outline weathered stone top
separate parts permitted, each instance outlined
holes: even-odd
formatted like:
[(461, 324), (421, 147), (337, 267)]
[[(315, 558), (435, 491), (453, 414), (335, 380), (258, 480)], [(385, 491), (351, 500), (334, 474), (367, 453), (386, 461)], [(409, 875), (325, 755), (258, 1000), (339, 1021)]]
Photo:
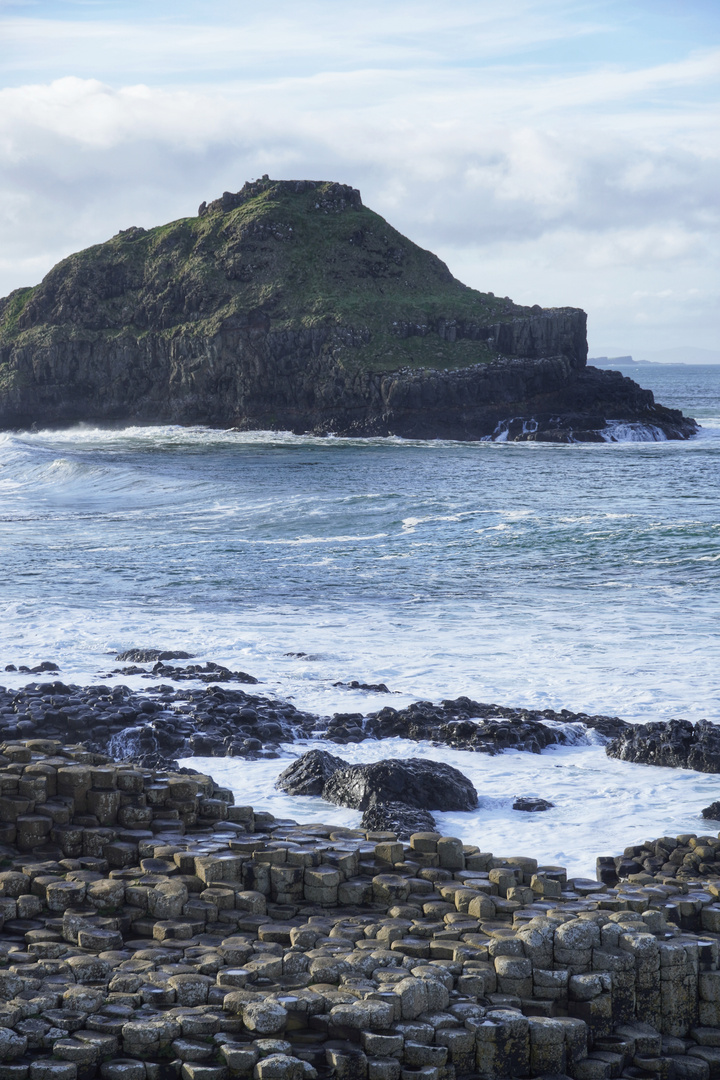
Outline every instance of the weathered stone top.
[(243, 205), (250, 200), (263, 195), (270, 195), (283, 197), (313, 194), (316, 198), (308, 204), (308, 209), (324, 212), (340, 213), (348, 209), (360, 210), (363, 206), (359, 190), (338, 182), (301, 180), (281, 181), (270, 180), (267, 174), (260, 179), (246, 182), (238, 193), (224, 192), (222, 196), (209, 203), (202, 202), (198, 210), (198, 216), (219, 212), (226, 213)]

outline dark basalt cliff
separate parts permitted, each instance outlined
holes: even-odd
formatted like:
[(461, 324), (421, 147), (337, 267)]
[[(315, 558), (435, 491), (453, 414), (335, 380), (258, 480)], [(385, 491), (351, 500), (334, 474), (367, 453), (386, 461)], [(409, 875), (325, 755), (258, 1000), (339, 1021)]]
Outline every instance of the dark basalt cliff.
[(0, 428), (74, 423), (173, 422), (339, 434), (471, 439), (601, 440), (616, 423), (643, 425), (659, 437), (686, 438), (696, 430), (695, 422), (655, 403), (652, 394), (619, 373), (586, 367), (586, 316), (580, 309), (527, 307), (464, 287), (435, 255), (417, 247), (362, 204), (359, 191), (338, 183), (262, 179), (200, 208), (198, 216), (150, 230), (132, 228), (57, 265), (36, 288), (19, 289), (0, 302)]

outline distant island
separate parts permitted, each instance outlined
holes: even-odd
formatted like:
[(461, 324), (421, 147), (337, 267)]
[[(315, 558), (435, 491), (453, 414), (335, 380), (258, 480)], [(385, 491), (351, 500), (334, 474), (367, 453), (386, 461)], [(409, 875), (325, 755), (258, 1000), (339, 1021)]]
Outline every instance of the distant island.
[(709, 366), (720, 365), (720, 350), (714, 350), (686, 344), (657, 350), (643, 350), (643, 354), (638, 360), (630, 355), (620, 355), (618, 351), (613, 355), (602, 355), (587, 359), (589, 364), (605, 368), (609, 367), (620, 368), (626, 366), (660, 366), (664, 367), (672, 365), (695, 366)]
[(605, 356), (592, 358), (588, 358), (587, 364), (602, 368), (608, 368), (628, 366), (663, 366), (659, 362), (644, 360), (636, 360), (630, 355), (610, 358)]
[(363, 204), (358, 190), (340, 183), (320, 181), (274, 181), (264, 177), (199, 208), (198, 215), (147, 230), (134, 226), (57, 264), (38, 286), (18, 289), (0, 302), (0, 428), (11, 429), (34, 425), (172, 423), (358, 436), (387, 435), (420, 438), (603, 441), (610, 423), (644, 425), (664, 438), (687, 438), (698, 429), (694, 421), (654, 402), (653, 395), (620, 373), (587, 366), (586, 315), (580, 309), (529, 307), (463, 286), (437, 256), (418, 247)]

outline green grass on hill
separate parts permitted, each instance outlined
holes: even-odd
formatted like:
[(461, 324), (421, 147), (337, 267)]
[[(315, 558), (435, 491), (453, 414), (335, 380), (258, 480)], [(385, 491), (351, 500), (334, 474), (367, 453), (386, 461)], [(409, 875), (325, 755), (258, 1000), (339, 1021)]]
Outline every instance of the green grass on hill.
[(341, 350), (343, 364), (392, 371), (402, 366), (456, 368), (491, 359), (494, 354), (485, 344), (464, 340), (446, 343), (434, 331), (426, 336), (400, 337), (392, 327), (397, 322), (434, 326), (442, 318), (488, 325), (528, 314), (529, 310), (459, 283), (435, 255), (416, 246), (368, 208), (325, 213), (314, 209), (318, 191), (288, 194), (280, 185), (271, 182), (236, 210), (209, 212), (202, 217), (182, 219), (150, 230), (130, 229), (60, 262), (36, 288), (16, 291), (0, 309), (0, 345), (39, 345), (54, 340), (84, 340), (128, 334), (138, 337), (148, 334), (214, 336), (227, 321), (260, 312), (275, 330), (332, 325), (370, 331), (369, 344)]

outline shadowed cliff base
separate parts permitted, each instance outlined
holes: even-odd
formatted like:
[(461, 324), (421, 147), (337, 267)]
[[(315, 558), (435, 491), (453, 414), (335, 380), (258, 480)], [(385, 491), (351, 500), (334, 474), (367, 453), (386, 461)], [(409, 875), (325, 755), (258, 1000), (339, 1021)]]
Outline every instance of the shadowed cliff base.
[(35, 288), (19, 289), (0, 302), (0, 427), (61, 426), (81, 421), (97, 423), (177, 423), (360, 436), (379, 435), (472, 440), (613, 441), (620, 431), (645, 439), (687, 438), (697, 431), (696, 422), (654, 402), (653, 394), (617, 372), (587, 368), (586, 316), (580, 309), (527, 307), (463, 286), (436, 256), (418, 247), (363, 205), (358, 190), (332, 182), (272, 181), (265, 177), (200, 208), (198, 215), (149, 230), (130, 227), (108, 241), (62, 260)]

